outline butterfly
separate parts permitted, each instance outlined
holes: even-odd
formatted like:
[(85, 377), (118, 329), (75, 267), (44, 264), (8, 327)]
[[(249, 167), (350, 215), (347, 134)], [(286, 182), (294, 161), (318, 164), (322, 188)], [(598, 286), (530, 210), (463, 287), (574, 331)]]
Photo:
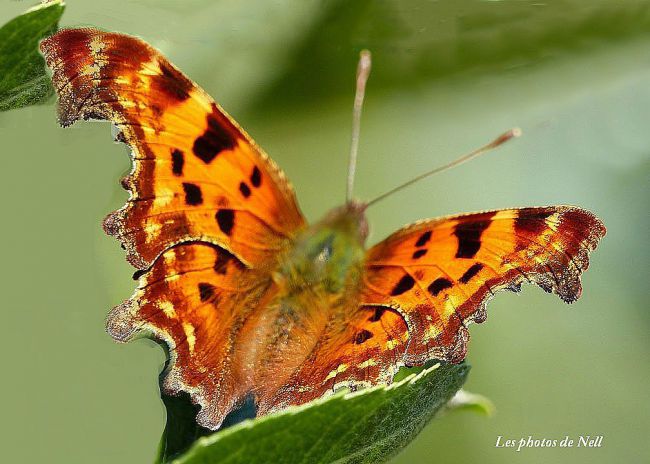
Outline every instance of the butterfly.
[(106, 329), (115, 340), (122, 342), (148, 336), (167, 345), (170, 359), (160, 387), (171, 396), (186, 392), (200, 408), (196, 420), (203, 428), (218, 429), (227, 414), (252, 395), (259, 415), (320, 398), (343, 386), (353, 389), (390, 382), (400, 366), (417, 366), (434, 359), (458, 364), (466, 357), (469, 323), (485, 321), (487, 301), (500, 289), (519, 291), (522, 283), (534, 283), (571, 304), (582, 294), (580, 275), (588, 266), (588, 256), (606, 232), (603, 223), (589, 211), (573, 206), (532, 207), (479, 212), (418, 221), (399, 230), (367, 249), (366, 203), (351, 199), (314, 224), (308, 224), (300, 211), (294, 191), (280, 169), (222, 108), (155, 49), (135, 37), (91, 29), (66, 29), (44, 40), (40, 47), (53, 74), (60, 123), (65, 127), (80, 119), (110, 120), (117, 128), (117, 139), (131, 147), (132, 170), (121, 182), (130, 195), (126, 205), (106, 217), (103, 229), (122, 243), (139, 285), (132, 296), (109, 312)]

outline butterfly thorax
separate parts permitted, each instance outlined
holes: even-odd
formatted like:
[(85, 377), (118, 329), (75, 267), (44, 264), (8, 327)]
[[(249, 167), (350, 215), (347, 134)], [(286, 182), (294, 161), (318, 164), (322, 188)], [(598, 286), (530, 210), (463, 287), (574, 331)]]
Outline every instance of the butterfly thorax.
[(343, 296), (348, 291), (357, 288), (360, 280), (365, 251), (364, 245), (367, 235), (367, 223), (364, 212), (364, 205), (357, 203), (349, 203), (331, 211), (319, 222), (307, 228), (298, 235), (293, 245), (280, 259), (280, 263), (273, 279), (284, 292), (287, 298), (308, 290), (312, 291), (317, 288), (329, 295)]

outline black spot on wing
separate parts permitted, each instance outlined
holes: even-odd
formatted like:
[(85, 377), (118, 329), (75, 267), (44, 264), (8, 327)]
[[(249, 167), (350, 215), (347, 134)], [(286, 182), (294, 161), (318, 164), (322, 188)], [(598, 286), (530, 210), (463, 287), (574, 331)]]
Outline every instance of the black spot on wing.
[(178, 149), (174, 149), (171, 154), (172, 160), (172, 173), (176, 176), (181, 176), (183, 173), (184, 159), (184, 155), (182, 151)]
[(475, 263), (461, 276), (459, 280), (460, 282), (465, 284), (469, 282), (483, 267), (483, 264), (479, 263)]
[(257, 166), (255, 166), (251, 174), (250, 179), (251, 183), (254, 187), (258, 188), (261, 186), (262, 180), (261, 172)]
[(168, 99), (180, 102), (187, 100), (193, 87), (193, 83), (179, 71), (175, 69), (169, 64), (161, 61), (159, 64), (161, 70), (161, 74), (152, 77), (152, 85), (153, 89), (165, 95)]
[(363, 329), (354, 336), (353, 343), (358, 344), (362, 344), (366, 342), (369, 339), (373, 337), (373, 335), (370, 331)]
[(215, 291), (215, 287), (208, 283), (202, 282), (198, 284), (199, 295), (201, 302), (205, 302), (209, 300), (214, 297)]
[(461, 220), (455, 227), (454, 234), (458, 239), (458, 248), (456, 254), (456, 258), (473, 258), (479, 250), (481, 246), (481, 234), (489, 227), (493, 213), (484, 213), (474, 220)]
[(159, 118), (160, 117), (161, 117), (164, 112), (162, 108), (158, 105), (154, 104), (150, 104), (149, 107), (149, 108), (154, 115), (155, 116)]
[(251, 194), (251, 190), (249, 186), (244, 182), (240, 182), (239, 187), (240, 193), (246, 198), (248, 198)]
[(545, 220), (554, 213), (551, 208), (524, 208), (518, 211), (518, 215), (515, 221), (514, 226), (516, 232), (536, 235), (541, 234), (547, 227)]
[(428, 249), (424, 248), (426, 249), (419, 249), (415, 251), (412, 255), (412, 259), (418, 259), (425, 255), (427, 253)]
[(453, 286), (453, 283), (449, 279), (443, 278), (438, 278), (429, 285), (428, 290), (433, 296), (437, 296), (440, 292)]
[(190, 183), (184, 183), (182, 184), (185, 194), (185, 203), (192, 206), (199, 205), (203, 203), (202, 193), (200, 187), (194, 184)]
[(396, 296), (400, 295), (414, 287), (415, 281), (410, 275), (406, 274), (400, 280), (394, 287), (391, 292), (391, 296)]
[(216, 214), (215, 217), (219, 227), (224, 234), (229, 235), (231, 234), (234, 224), (234, 220), (235, 214), (234, 210), (228, 209), (219, 209)]
[(431, 231), (427, 231), (422, 234), (419, 237), (415, 244), (416, 247), (420, 247), (426, 245), (431, 238), (432, 233)]
[(145, 274), (150, 270), (147, 269), (143, 269), (145, 270), (138, 270), (133, 273), (132, 278), (135, 281), (139, 280), (141, 276)]
[(385, 308), (380, 307), (376, 307), (373, 314), (368, 320), (371, 322), (376, 322), (380, 320), (386, 310)]
[(220, 251), (217, 255), (214, 266), (214, 270), (217, 274), (224, 275), (227, 273), (227, 268), (228, 264), (233, 257), (228, 253), (224, 251)]
[(212, 114), (207, 115), (207, 128), (203, 134), (195, 139), (193, 146), (193, 152), (197, 157), (207, 164), (211, 162), (221, 151), (234, 148), (236, 141), (226, 127), (219, 122), (216, 107)]

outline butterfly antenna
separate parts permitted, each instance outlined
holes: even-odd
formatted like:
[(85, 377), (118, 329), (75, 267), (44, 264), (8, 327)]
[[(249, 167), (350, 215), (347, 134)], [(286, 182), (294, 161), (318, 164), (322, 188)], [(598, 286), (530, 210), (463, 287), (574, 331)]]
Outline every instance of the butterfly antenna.
[(357, 159), (360, 131), (361, 117), (366, 85), (371, 69), (371, 53), (367, 50), (361, 50), (357, 69), (356, 82), (356, 90), (353, 108), (353, 115), (352, 128), (351, 145), (349, 159), (346, 195), (346, 202), (349, 203), (352, 199)]
[(376, 203), (393, 194), (431, 175), (445, 171), (460, 165), (490, 151), (498, 147), (513, 138), (520, 136), (522, 132), (520, 128), (513, 128), (498, 137), (489, 143), (467, 154), (462, 156), (447, 164), (436, 168), (422, 174), (380, 195), (367, 203), (366, 207)]

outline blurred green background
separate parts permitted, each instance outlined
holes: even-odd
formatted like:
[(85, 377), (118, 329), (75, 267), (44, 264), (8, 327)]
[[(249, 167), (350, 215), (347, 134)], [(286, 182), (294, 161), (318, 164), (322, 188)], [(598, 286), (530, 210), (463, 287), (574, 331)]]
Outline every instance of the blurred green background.
[[(649, 340), (648, 265), (650, 142), (650, 7), (649, 1), (350, 1), (278, 0), (269, 2), (188, 0), (68, 1), (62, 26), (93, 25), (138, 35), (157, 47), (220, 102), (274, 158), (294, 183), (305, 215), (312, 221), (343, 200), (355, 61), (360, 48), (369, 47), (375, 54), (362, 127), (356, 195), (366, 199), (480, 144), (512, 126), (521, 126), (525, 136), (462, 168), (442, 174), (394, 196), (370, 210), (373, 243), (404, 224), (425, 217), (491, 208), (568, 203), (589, 208), (603, 219), (609, 231), (583, 280), (585, 296), (571, 307), (533, 287), (519, 295), (501, 294), (491, 303), (488, 323), (473, 327), (468, 359), (473, 366), (466, 388), (492, 398), (498, 413), (490, 419), (469, 413), (456, 413), (431, 423), (393, 463), (573, 463), (650, 462)], [(51, 104), (0, 114), (2, 228), (2, 290), (0, 424), (3, 462), (94, 463), (144, 463), (152, 460), (164, 423), (164, 410), (158, 395), (157, 375), (165, 359), (162, 350), (145, 340), (118, 347), (104, 332), (104, 318), (109, 308), (127, 298), (133, 289), (130, 269), (117, 242), (103, 235), (99, 223), (106, 213), (121, 206), (127, 197), (116, 181), (129, 167), (125, 147), (111, 143), (109, 124), (79, 124), (68, 130), (58, 128)], [(494, 449), (497, 436), (559, 439), (581, 435), (604, 435), (602, 449)], [(5, 22), (30, 6), (28, 2), (2, 1), (0, 22)]]

